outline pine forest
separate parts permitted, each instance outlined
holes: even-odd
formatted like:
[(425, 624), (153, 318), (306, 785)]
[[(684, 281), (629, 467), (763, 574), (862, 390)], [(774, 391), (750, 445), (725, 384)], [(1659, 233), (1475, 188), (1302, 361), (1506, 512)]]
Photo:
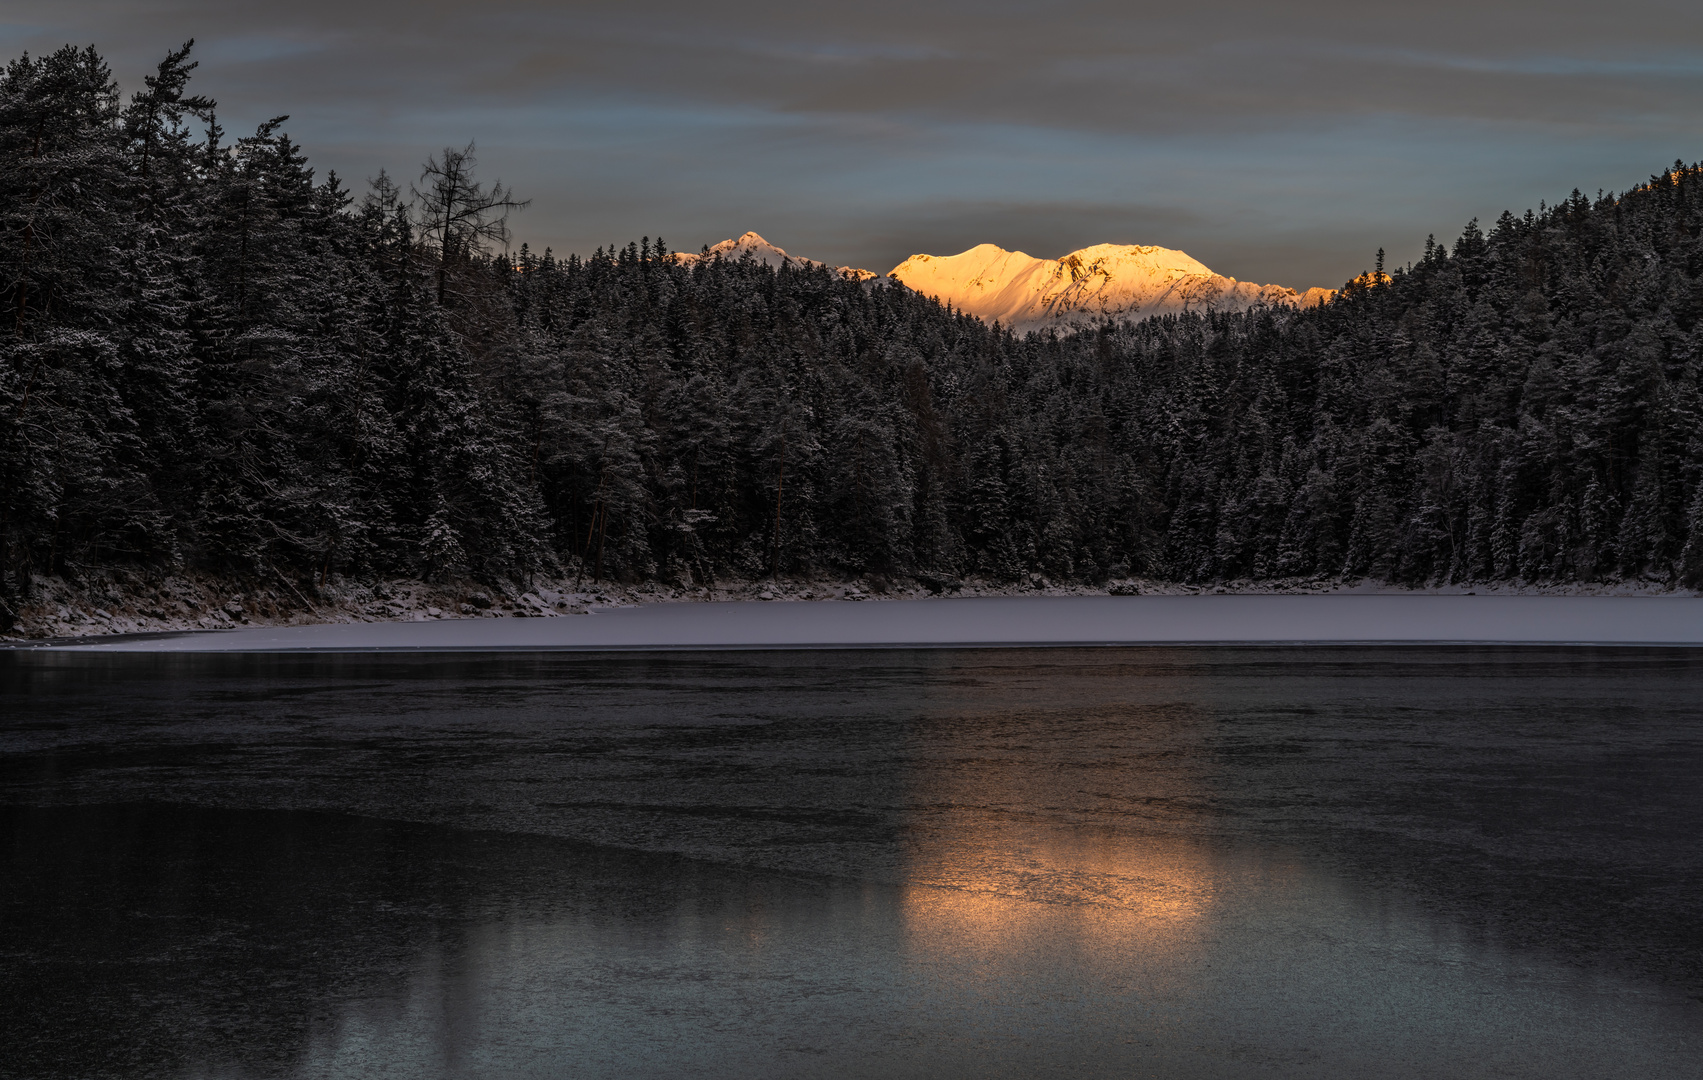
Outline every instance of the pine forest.
[(1651, 582), (1703, 586), (1703, 238), (1703, 170), (1677, 163), (1643, 185), (1472, 224), (1413, 264), (1366, 273), (1319, 308), (1193, 314), (1020, 338), (883, 279), (860, 281), (823, 268), (713, 258), (682, 260), (651, 238), (580, 257), (511, 246), (520, 200), (478, 176), (473, 146), (434, 154), (417, 179), (319, 177), (278, 118), (239, 138), (222, 130), (212, 102), (191, 93), (187, 45), (126, 98), (92, 47), (12, 61), (0, 86), (0, 623), (9, 624), (41, 578), (186, 571), (283, 584), (306, 598), (335, 580), (388, 577), (504, 583), (546, 575), (626, 582), (889, 577), (925, 582), (1216, 582), (1368, 579), (1399, 584)]

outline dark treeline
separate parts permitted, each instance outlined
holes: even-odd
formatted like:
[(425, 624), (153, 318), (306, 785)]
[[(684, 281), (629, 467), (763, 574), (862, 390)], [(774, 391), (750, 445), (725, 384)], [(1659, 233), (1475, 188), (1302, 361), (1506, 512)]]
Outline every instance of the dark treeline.
[(658, 240), (578, 258), (498, 254), (514, 199), (474, 177), (472, 151), (447, 151), (406, 191), (381, 174), (357, 198), (333, 175), (319, 181), (277, 120), (230, 140), (207, 101), (189, 94), (186, 48), (125, 102), (93, 49), (11, 62), (0, 88), (0, 620), (29, 593), (31, 574), (190, 568), (317, 588), (335, 574), (516, 578), (540, 572), (673, 580), (813, 574), (1096, 581), (1130, 575), (1178, 580), (1363, 575), (1399, 582), (1703, 580), (1703, 420), (1696, 341), (1703, 300), (1703, 172), (1679, 166), (1619, 197), (1580, 197), (1429, 247), (1419, 264), (1359, 279), (1322, 309), (1179, 317), (1020, 339), (887, 282), (856, 282), (819, 269), (673, 257)]

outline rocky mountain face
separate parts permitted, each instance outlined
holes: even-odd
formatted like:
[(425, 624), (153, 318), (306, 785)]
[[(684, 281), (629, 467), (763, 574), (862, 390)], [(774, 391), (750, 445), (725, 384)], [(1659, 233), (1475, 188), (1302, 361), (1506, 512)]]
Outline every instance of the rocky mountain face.
[(954, 256), (913, 255), (889, 274), (909, 287), (991, 323), (996, 321), (1016, 331), (1097, 324), (1108, 318), (1121, 321), (1193, 310), (1239, 311), (1257, 305), (1315, 306), (1331, 296), (1334, 290), (1312, 288), (1302, 291), (1275, 285), (1259, 285), (1220, 275), (1181, 251), (1149, 246), (1097, 245), (1048, 261), (985, 243)]

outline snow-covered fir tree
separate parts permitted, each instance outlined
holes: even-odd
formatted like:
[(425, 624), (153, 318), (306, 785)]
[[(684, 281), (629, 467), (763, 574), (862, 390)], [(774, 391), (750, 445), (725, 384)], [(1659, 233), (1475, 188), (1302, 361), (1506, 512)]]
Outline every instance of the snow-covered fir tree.
[(1703, 170), (1679, 164), (1622, 195), (1568, 199), (1428, 247), (1419, 263), (1361, 277), (1318, 308), (1273, 307), (1016, 335), (935, 303), (891, 280), (864, 280), (817, 264), (674, 255), (650, 238), (583, 258), (498, 250), (516, 199), (478, 178), (471, 147), (432, 158), (414, 191), (383, 174), (360, 196), (315, 173), (279, 119), (232, 140), (190, 86), (189, 47), (172, 52), (127, 103), (93, 49), (12, 61), (0, 82), (0, 622), (10, 618), (36, 575), (122, 566), (162, 572), (187, 566), (312, 592), (335, 574), (510, 578), (553, 572), (622, 580), (866, 574), (1087, 581), (1134, 575), (1181, 580), (1365, 575), (1401, 583), (1636, 579), (1703, 585), (1703, 406), (1699, 386), (1703, 272)]

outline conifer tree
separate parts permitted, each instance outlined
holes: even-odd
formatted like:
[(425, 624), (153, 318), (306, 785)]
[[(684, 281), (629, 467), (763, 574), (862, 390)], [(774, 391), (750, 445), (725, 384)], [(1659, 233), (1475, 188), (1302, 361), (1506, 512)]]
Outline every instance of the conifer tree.
[(232, 142), (190, 84), (189, 46), (173, 51), (127, 102), (91, 48), (13, 60), (0, 81), (0, 623), (15, 617), (37, 575), (196, 569), (309, 594), (339, 576), (420, 575), (514, 583), (540, 572), (632, 581), (883, 574), (943, 585), (967, 574), (1010, 583), (1142, 576), (1182, 581), (1369, 576), (1405, 583), (1642, 581), (1703, 586), (1703, 170), (1679, 163), (1617, 197), (1579, 194), (1427, 246), (1419, 262), (1358, 277), (1319, 309), (1206, 312), (1017, 338), (887, 281), (852, 281), (821, 267), (675, 255), (657, 238), (561, 258), (526, 247), (509, 256), (507, 214), (525, 203), (477, 178), (472, 145), (434, 157), (409, 192), (381, 172), (358, 200), (333, 175), (318, 181), (281, 117)]

